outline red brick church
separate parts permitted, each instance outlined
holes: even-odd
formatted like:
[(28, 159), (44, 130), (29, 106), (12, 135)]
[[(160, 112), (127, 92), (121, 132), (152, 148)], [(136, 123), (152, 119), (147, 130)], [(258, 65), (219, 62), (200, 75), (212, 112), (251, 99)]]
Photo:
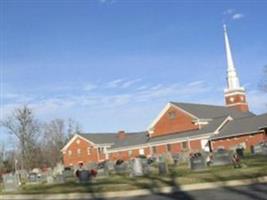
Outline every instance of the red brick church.
[(227, 62), (227, 87), (224, 92), (225, 96), (225, 106), (209, 105), (187, 103), (169, 102), (150, 125), (148, 129), (142, 132), (128, 133), (121, 131), (117, 133), (99, 133), (77, 134), (72, 137), (62, 150), (64, 162), (64, 166), (74, 166), (80, 163), (100, 162), (108, 159), (115, 160), (120, 159), (127, 160), (140, 155), (150, 156), (163, 154), (168, 152), (173, 153), (188, 152), (213, 151), (220, 148), (229, 149), (234, 149), (241, 146), (247, 149), (254, 145), (263, 141), (267, 141), (267, 113), (260, 115), (256, 115), (249, 111), (245, 90), (240, 84), (233, 60), (229, 41), (226, 26), (224, 26), (225, 45)]

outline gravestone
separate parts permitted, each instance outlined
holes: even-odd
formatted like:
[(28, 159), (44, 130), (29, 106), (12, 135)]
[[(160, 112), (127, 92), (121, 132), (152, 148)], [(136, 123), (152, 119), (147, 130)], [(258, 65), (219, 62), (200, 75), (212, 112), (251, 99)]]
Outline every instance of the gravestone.
[(194, 171), (198, 171), (206, 169), (206, 165), (205, 158), (201, 155), (195, 155), (197, 156), (192, 156), (189, 161), (190, 163), (190, 169)]
[(244, 156), (244, 149), (242, 148), (238, 148), (237, 147), (236, 152), (242, 159)]
[(90, 173), (88, 170), (80, 170), (79, 173), (79, 178), (78, 176), (80, 183), (84, 183), (89, 182), (91, 178), (91, 174)]
[(143, 176), (143, 170), (141, 158), (135, 158), (133, 161), (132, 166), (133, 164), (132, 169), (133, 171), (132, 172), (134, 176)]
[(178, 165), (179, 163), (179, 156), (180, 158), (179, 154), (173, 154), (172, 156), (174, 163), (174, 165)]
[(65, 182), (64, 177), (63, 175), (59, 174), (57, 175), (56, 175), (54, 180), (55, 182), (60, 184)]
[(159, 162), (158, 165), (159, 175), (164, 175), (168, 174), (168, 166), (166, 162)]
[(108, 161), (108, 159), (104, 164), (104, 174), (105, 176), (109, 176), (109, 175), (113, 170), (114, 172), (114, 165), (112, 161)]
[(4, 190), (6, 192), (13, 192), (18, 190), (19, 188), (19, 183), (17, 175), (10, 173), (8, 174), (3, 174), (2, 176), (3, 180)]
[(74, 171), (71, 169), (65, 169), (63, 172), (64, 181), (72, 181), (74, 178)]
[(219, 150), (213, 154), (213, 158), (212, 163), (213, 166), (225, 165), (230, 164), (232, 163), (231, 154), (230, 152), (223, 149), (221, 149)]
[(29, 172), (28, 179), (29, 183), (37, 183), (38, 182), (38, 178), (37, 173), (31, 172), (30, 174)]
[(142, 159), (141, 162), (142, 162), (142, 166), (144, 175), (149, 175), (151, 172), (151, 167), (149, 163), (149, 160), (147, 159)]
[(117, 160), (115, 165), (114, 167), (117, 174), (125, 174), (129, 172), (128, 169), (128, 164), (122, 160)]
[(253, 154), (266, 155), (267, 155), (267, 143), (258, 143), (260, 144), (256, 144), (253, 148)]
[(52, 176), (47, 176), (46, 179), (47, 184), (53, 184), (54, 182), (54, 177)]

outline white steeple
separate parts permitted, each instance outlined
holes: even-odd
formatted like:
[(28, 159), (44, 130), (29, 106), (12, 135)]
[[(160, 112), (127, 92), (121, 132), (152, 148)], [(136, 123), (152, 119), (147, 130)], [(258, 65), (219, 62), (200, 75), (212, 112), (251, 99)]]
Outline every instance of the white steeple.
[(225, 46), (227, 62), (227, 81), (228, 87), (226, 90), (226, 91), (239, 90), (244, 90), (244, 88), (240, 87), (240, 84), (239, 79), (237, 75), (235, 67), (232, 56), (230, 44), (228, 36), (227, 31), (226, 25), (224, 23), (224, 28)]

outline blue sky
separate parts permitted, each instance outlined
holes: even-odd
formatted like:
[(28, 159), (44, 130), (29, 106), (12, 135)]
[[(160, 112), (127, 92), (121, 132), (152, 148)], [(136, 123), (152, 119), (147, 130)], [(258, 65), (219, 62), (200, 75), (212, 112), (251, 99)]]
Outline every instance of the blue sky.
[[(57, 118), (72, 118), (80, 123), (85, 132), (117, 131), (122, 129), (128, 131), (135, 131), (144, 130), (168, 101), (204, 103), (224, 105), (223, 89), (226, 85), (226, 64), (222, 26), (223, 22), (227, 23), (235, 62), (242, 84), (246, 87), (251, 111), (258, 113), (266, 112), (267, 95), (259, 91), (258, 85), (262, 77), (263, 66), (267, 64), (267, 3), (263, 1), (238, 1), (225, 3), (221, 1), (189, 1), (115, 0), (92, 0), (88, 1), (76, 0), (42, 0), (14, 0), (10, 1), (2, 0), (0, 4), (1, 10), (0, 32), (1, 36), (1, 119), (5, 118), (12, 109), (23, 104), (27, 104), (33, 108), (38, 118), (45, 121)], [(1, 137), (5, 138), (6, 133), (2, 130)]]

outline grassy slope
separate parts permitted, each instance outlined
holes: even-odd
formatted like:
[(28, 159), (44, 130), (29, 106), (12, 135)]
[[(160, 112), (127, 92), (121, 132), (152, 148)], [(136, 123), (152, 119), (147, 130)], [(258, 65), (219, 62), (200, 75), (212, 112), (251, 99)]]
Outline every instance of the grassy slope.
[(44, 184), (38, 185), (29, 185), (23, 186), (19, 193), (35, 194), (38, 193), (62, 193), (93, 192), (91, 193), (97, 192), (116, 191), (147, 188), (148, 189), (155, 189), (164, 186), (174, 186), (179, 187), (179, 185), (188, 184), (207, 182), (220, 181), (240, 179), (253, 178), (267, 175), (267, 157), (261, 156), (247, 156), (246, 159), (242, 160), (243, 167), (239, 169), (234, 169), (232, 165), (224, 166), (215, 166), (207, 169), (207, 170), (199, 172), (193, 172), (187, 168), (187, 164), (183, 164), (177, 167), (171, 166), (170, 168), (170, 172), (168, 176), (159, 176), (155, 170), (149, 177), (145, 177), (131, 178), (127, 176), (122, 176), (114, 175), (104, 178), (98, 178), (92, 183), (81, 184), (74, 181), (62, 184), (58, 184), (48, 185)]

